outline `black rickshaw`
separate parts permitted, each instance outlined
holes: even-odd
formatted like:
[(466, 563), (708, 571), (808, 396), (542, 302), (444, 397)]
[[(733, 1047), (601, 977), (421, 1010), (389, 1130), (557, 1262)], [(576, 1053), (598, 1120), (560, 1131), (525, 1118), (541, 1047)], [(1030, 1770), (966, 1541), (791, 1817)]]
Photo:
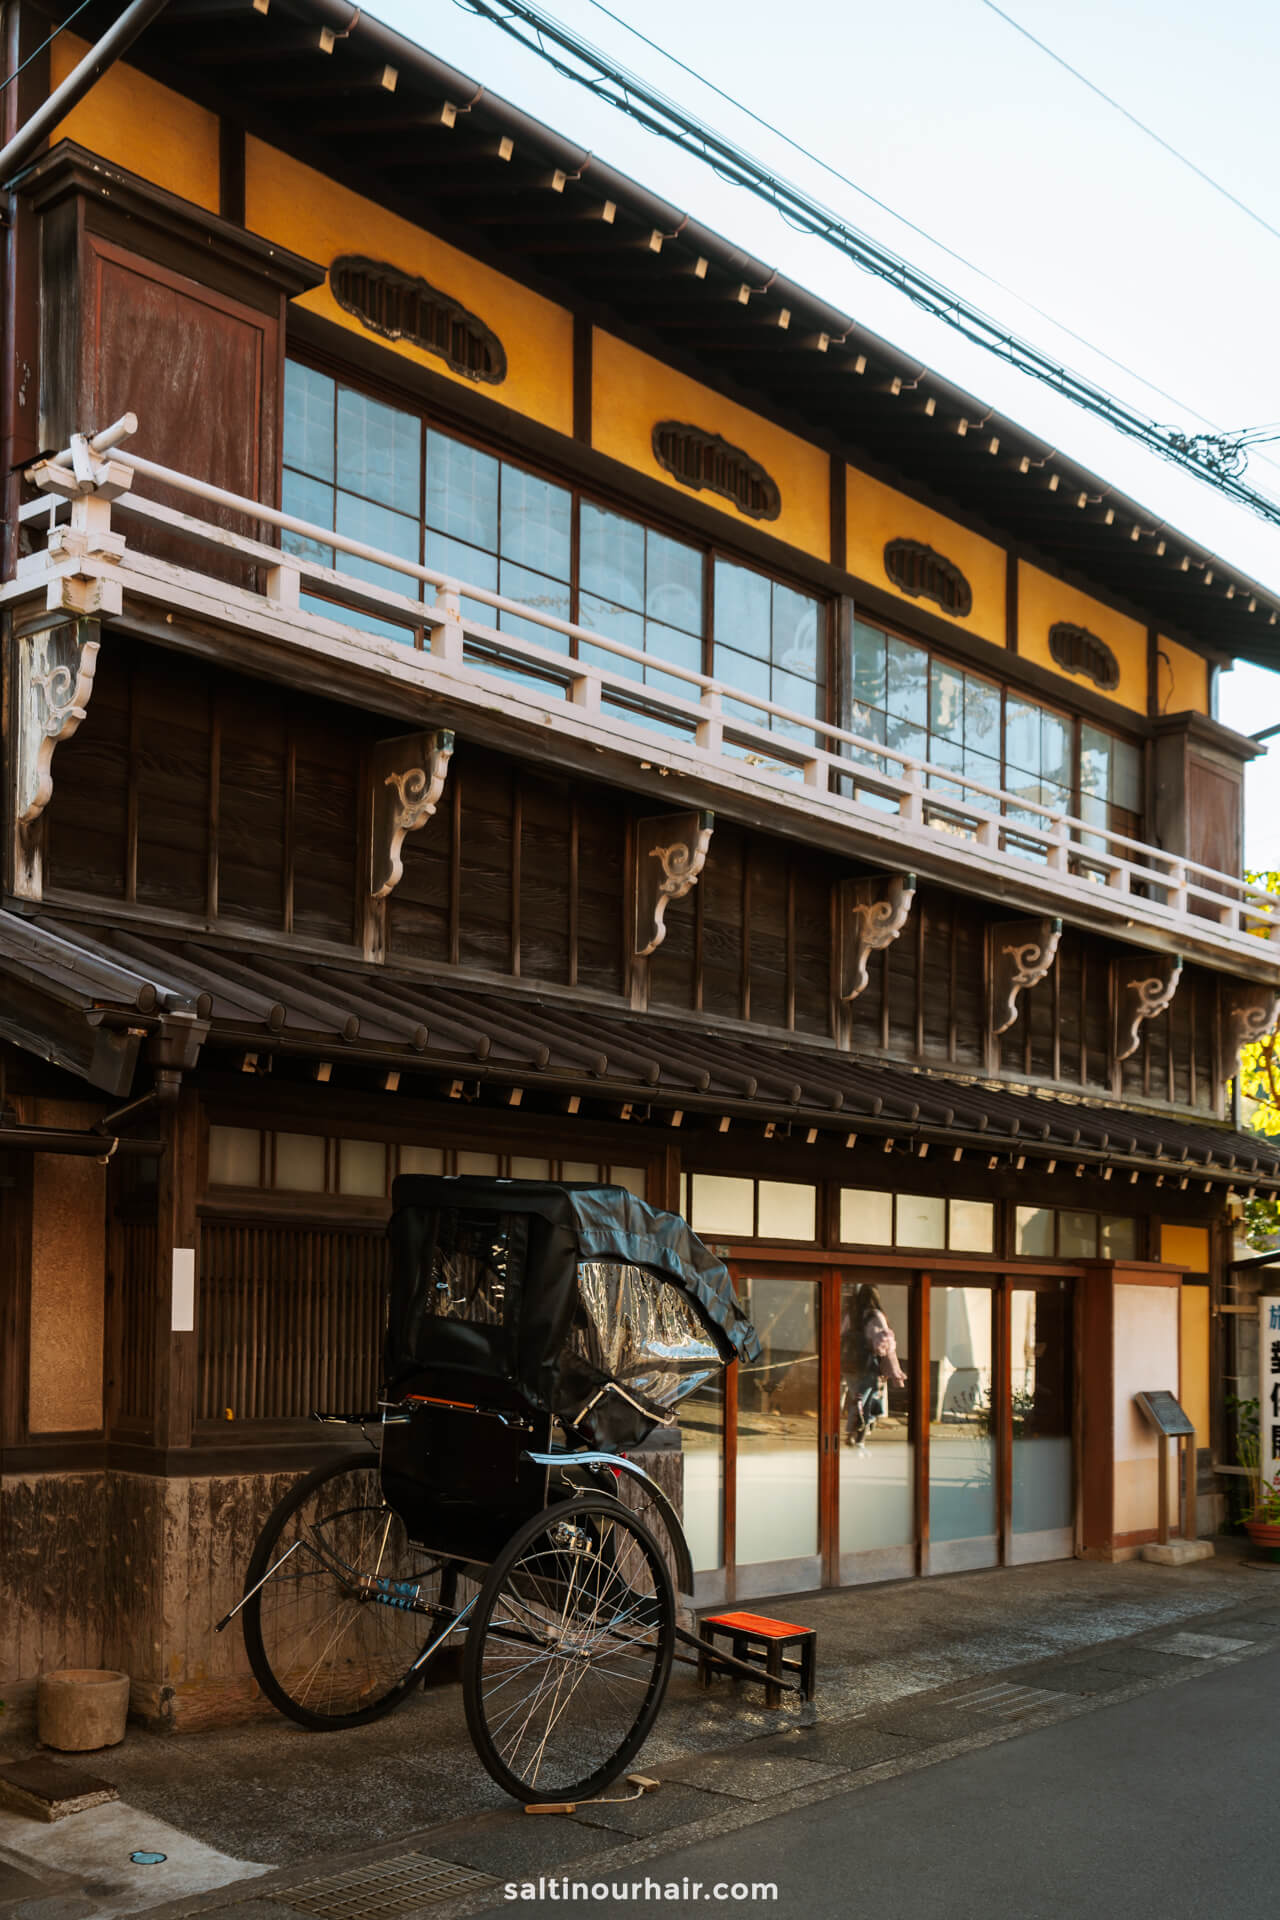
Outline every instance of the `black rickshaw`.
[(354, 1727), (385, 1715), (416, 1687), (453, 1634), (465, 1633), (462, 1674), (467, 1725), (484, 1766), (507, 1791), (525, 1802), (588, 1797), (618, 1776), (647, 1737), (665, 1691), (677, 1636), (676, 1591), (692, 1593), (691, 1557), (676, 1512), (663, 1490), (626, 1455), (661, 1426), (675, 1425), (677, 1403), (733, 1358), (756, 1359), (760, 1347), (724, 1268), (678, 1217), (650, 1208), (619, 1187), (403, 1175), (394, 1184), (383, 1397), (375, 1414), (334, 1417), (364, 1426), (367, 1448), (313, 1469), (272, 1511), (254, 1549), (240, 1606), (249, 1661), (262, 1690), (283, 1713), (312, 1730)]

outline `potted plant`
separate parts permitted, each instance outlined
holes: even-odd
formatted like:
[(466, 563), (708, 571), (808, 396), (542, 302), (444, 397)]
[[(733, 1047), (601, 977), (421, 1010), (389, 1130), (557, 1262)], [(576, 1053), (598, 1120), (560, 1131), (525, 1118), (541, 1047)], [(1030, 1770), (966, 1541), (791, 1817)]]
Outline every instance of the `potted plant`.
[(1273, 1481), (1261, 1483), (1256, 1501), (1243, 1518), (1243, 1525), (1254, 1548), (1270, 1560), (1280, 1562), (1280, 1474)]

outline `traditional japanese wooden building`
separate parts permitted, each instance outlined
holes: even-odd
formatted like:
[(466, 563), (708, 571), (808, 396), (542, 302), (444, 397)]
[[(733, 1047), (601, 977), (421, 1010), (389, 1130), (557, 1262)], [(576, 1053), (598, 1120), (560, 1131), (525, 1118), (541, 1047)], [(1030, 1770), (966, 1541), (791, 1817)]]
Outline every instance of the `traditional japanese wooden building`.
[[(1235, 657), (1278, 665), (1277, 596), (648, 190), (339, 0), (172, 0), (7, 177), (1, 430), (6, 486), (0, 1054), (0, 1692), (20, 1705), (41, 1668), (65, 1663), (127, 1667), (140, 1713), (180, 1728), (251, 1709), (238, 1647), (210, 1637), (280, 1485), (333, 1441), (308, 1412), (369, 1404), (377, 1391), (385, 1214), (397, 1170), (609, 1178), (676, 1210), (728, 1258), (766, 1346), (763, 1361), (689, 1407), (675, 1476), (707, 1600), (1138, 1548), (1157, 1528), (1155, 1448), (1131, 1409), (1135, 1389), (1174, 1389), (1196, 1421), (1207, 1524), (1223, 1437), (1221, 1305), (1233, 1205), (1280, 1186), (1275, 1149), (1232, 1126), (1226, 1090), (1237, 1048), (1275, 1019), (1280, 963), (1264, 936), (1279, 903), (1241, 883), (1243, 766), (1255, 748), (1214, 718), (1214, 676)], [(842, 1341), (860, 1285), (878, 1288), (907, 1376), (861, 1448), (850, 1430)], [(1, 95), (9, 139), (114, 17), (96, 0)], [(68, 8), (14, 0), (5, 13), (11, 74)]]

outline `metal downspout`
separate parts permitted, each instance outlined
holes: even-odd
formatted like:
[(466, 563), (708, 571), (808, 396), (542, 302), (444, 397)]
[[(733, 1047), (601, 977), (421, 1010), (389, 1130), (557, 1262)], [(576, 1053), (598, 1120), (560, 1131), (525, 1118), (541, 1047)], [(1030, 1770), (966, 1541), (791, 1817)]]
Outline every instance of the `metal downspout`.
[(0, 151), (0, 185), (7, 185), (51, 130), (80, 101), (101, 76), (159, 14), (168, 0), (130, 0), (130, 4), (53, 93)]

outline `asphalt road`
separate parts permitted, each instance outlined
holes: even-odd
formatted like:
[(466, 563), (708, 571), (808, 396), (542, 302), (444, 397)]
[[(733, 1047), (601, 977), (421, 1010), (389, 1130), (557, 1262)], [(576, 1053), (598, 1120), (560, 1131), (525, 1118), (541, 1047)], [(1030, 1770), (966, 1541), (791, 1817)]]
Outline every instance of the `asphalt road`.
[[(592, 1886), (589, 1860), (564, 1877), (593, 1888), (590, 1895), (548, 1897), (505, 1899), (491, 1912), (522, 1915), (633, 1914), (651, 1920), (714, 1914), (804, 1920), (1089, 1920), (1112, 1914), (1130, 1920), (1215, 1920), (1280, 1911), (1280, 1826), (1277, 1822), (1277, 1769), (1280, 1765), (1280, 1652), (1271, 1652), (884, 1782), (664, 1855), (627, 1875), (627, 1888)], [(689, 1893), (654, 1901), (641, 1888), (644, 1877)], [(775, 1882), (778, 1896), (734, 1897), (739, 1887)]]

